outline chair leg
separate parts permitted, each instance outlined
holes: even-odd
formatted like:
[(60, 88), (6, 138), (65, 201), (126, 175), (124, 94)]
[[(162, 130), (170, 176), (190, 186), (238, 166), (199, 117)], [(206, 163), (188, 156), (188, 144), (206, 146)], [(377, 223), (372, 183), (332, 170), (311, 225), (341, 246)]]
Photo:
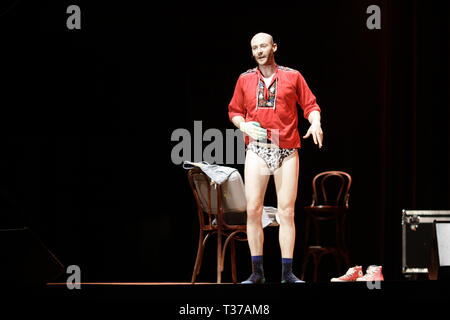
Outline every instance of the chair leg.
[(231, 234), (227, 236), (227, 238), (224, 243), (222, 247), (222, 253), (220, 267), (220, 271), (224, 272), (223, 271), (224, 269), (224, 265), (226, 254), (226, 250), (230, 241), (232, 242), (233, 240), (233, 235)]
[(318, 255), (314, 254), (313, 256), (314, 266), (313, 281), (316, 282), (317, 282), (318, 278), (318, 270), (321, 259), (322, 254), (319, 253)]
[(305, 253), (304, 258), (306, 258), (309, 242), (310, 228), (311, 223), (309, 215), (307, 215), (306, 218), (305, 225), (304, 236), (303, 249)]
[(320, 245), (320, 233), (319, 222), (315, 219), (313, 219), (313, 223), (315, 231), (315, 245), (318, 246)]
[(351, 263), (348, 252), (345, 252), (343, 257), (344, 259), (343, 258), (345, 265), (346, 263), (346, 267), (349, 268), (351, 265)]
[(350, 268), (350, 263), (349, 258), (346, 241), (345, 222), (345, 216), (340, 216), (342, 217), (339, 217), (336, 223), (336, 236), (337, 248), (340, 261), (340, 262), (342, 266), (342, 260), (348, 269), (349, 266)]
[(236, 250), (234, 238), (231, 242), (231, 262), (232, 276), (232, 280), (235, 285), (237, 282), (236, 265)]
[(340, 251), (336, 251), (332, 253), (334, 258), (337, 270), (337, 274), (341, 275), (343, 273), (342, 266), (342, 262), (343, 256), (342, 256)]
[(217, 283), (221, 283), (221, 276), (222, 270), (221, 272), (222, 253), (222, 233), (220, 229), (217, 233)]
[(342, 267), (341, 269), (342, 263), (342, 259), (344, 259), (344, 252), (342, 238), (341, 217), (338, 217), (336, 223), (336, 238), (337, 252), (333, 253), (336, 263), (338, 275), (342, 273)]
[(191, 283), (194, 284), (197, 276), (200, 270), (202, 262), (202, 259), (204, 247), (204, 236), (203, 231), (200, 231), (199, 240), (198, 246), (196, 259), (192, 276)]
[(346, 224), (346, 216), (345, 213), (342, 217), (341, 228), (342, 235), (341, 239), (344, 261), (347, 265), (347, 267), (350, 267), (351, 263), (349, 255), (348, 243), (348, 236)]
[(307, 266), (308, 266), (309, 259), (310, 255), (309, 252), (307, 252), (304, 258), (302, 269), (301, 279), (304, 280), (305, 280)]
[(317, 267), (318, 265), (317, 258), (314, 254), (313, 259), (313, 282), (317, 282)]

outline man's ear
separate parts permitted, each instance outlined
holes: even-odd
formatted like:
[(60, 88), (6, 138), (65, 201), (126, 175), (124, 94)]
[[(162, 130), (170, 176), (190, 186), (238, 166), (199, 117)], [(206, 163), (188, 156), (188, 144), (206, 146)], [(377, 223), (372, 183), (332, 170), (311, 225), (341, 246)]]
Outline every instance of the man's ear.
[(273, 43), (272, 48), (273, 48), (273, 52), (276, 52), (277, 50), (277, 44), (275, 43)]

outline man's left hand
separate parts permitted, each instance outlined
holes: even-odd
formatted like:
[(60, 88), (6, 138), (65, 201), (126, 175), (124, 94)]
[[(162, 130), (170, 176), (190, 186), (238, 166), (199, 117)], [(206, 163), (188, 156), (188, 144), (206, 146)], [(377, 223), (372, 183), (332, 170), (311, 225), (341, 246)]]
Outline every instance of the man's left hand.
[(305, 136), (303, 136), (303, 138), (307, 138), (310, 136), (312, 136), (315, 144), (317, 145), (318, 144), (320, 149), (322, 147), (323, 135), (323, 131), (322, 131), (320, 122), (313, 122), (307, 132)]

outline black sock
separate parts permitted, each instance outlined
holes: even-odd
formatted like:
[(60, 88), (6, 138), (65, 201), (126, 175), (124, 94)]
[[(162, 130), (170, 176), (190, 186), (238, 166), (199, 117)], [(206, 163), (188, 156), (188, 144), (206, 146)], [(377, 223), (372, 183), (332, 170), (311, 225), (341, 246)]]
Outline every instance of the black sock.
[(292, 263), (293, 259), (291, 258), (282, 258), (282, 282), (293, 283), (300, 280), (293, 274), (292, 269)]
[(264, 283), (265, 281), (264, 277), (263, 262), (263, 257), (262, 255), (260, 256), (252, 256), (252, 272), (251, 276), (243, 283)]
[(263, 276), (264, 275), (263, 264), (263, 257), (262, 255), (260, 256), (252, 256), (252, 271), (255, 275), (256, 274)]

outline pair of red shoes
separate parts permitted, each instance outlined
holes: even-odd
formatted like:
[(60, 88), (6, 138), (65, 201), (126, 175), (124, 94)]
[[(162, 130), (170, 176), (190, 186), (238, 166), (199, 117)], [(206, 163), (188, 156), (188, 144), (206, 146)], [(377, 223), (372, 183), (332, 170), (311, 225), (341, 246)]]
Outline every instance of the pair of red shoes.
[(337, 278), (332, 278), (330, 282), (342, 282), (365, 281), (383, 281), (384, 279), (382, 272), (382, 266), (371, 265), (367, 268), (365, 276), (363, 273), (361, 266), (356, 266), (348, 269), (345, 275), (341, 276)]

